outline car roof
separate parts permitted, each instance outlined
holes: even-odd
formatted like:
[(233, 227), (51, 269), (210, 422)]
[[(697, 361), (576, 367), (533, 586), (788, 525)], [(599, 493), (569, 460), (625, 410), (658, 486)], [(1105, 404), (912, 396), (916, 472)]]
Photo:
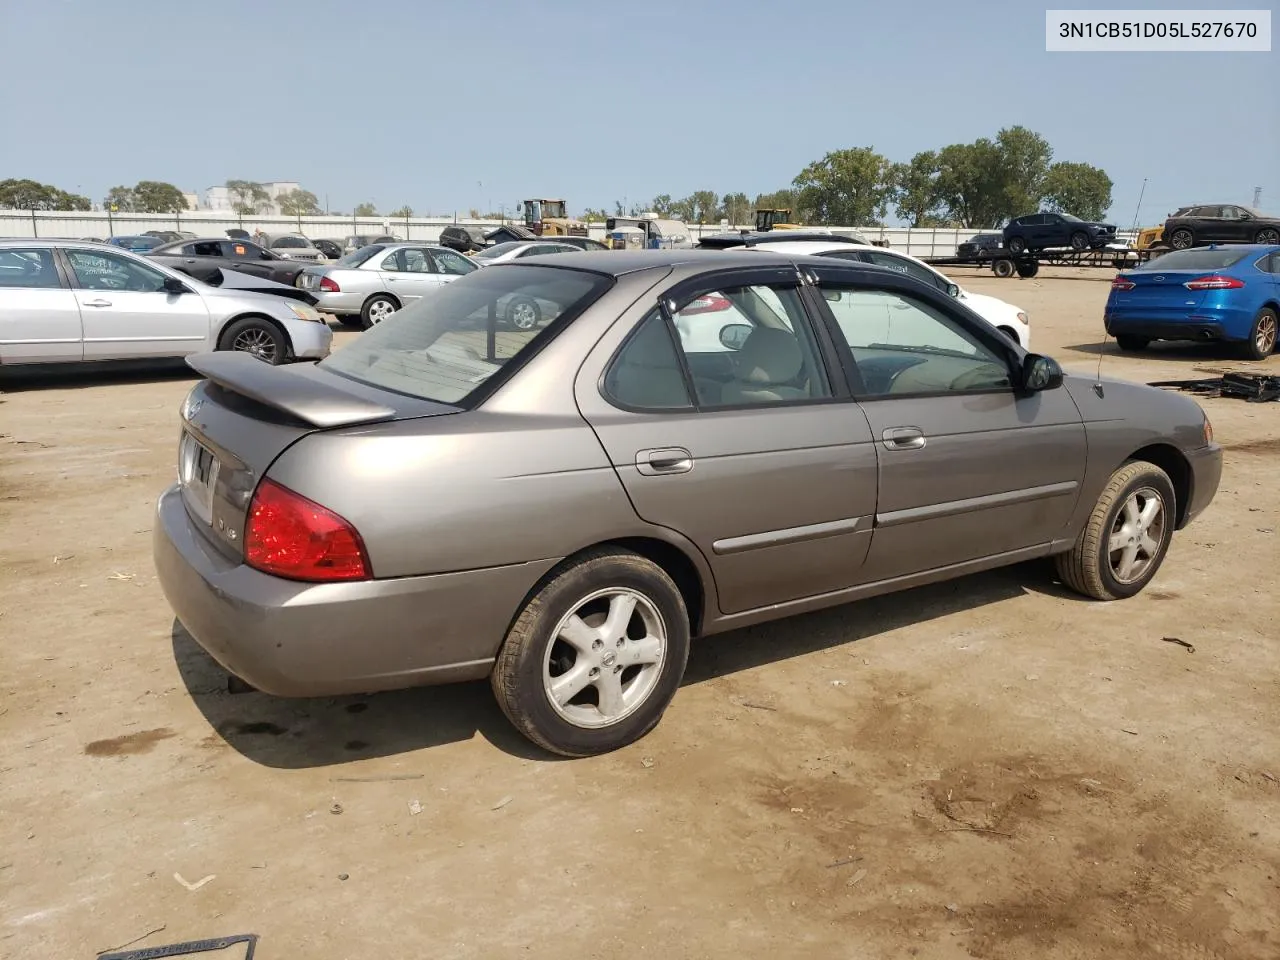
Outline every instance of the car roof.
[(593, 250), (523, 258), (511, 266), (526, 265), (560, 266), (567, 268), (586, 270), (611, 276), (620, 277), (654, 268), (697, 267), (705, 269), (789, 265), (798, 261), (868, 267), (872, 265), (826, 258), (818, 259), (800, 255), (787, 255), (771, 251), (721, 250), (691, 249), (642, 250), (628, 251)]
[(737, 233), (721, 233), (709, 235), (699, 238), (699, 246), (706, 248), (719, 248), (805, 241), (809, 240), (830, 242), (839, 244), (865, 246), (866, 242), (847, 235), (798, 230)]

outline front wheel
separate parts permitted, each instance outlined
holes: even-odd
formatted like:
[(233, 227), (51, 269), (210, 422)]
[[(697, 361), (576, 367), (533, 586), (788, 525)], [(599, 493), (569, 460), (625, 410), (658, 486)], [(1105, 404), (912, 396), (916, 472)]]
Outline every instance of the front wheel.
[(1280, 245), (1280, 229), (1270, 227), (1259, 230), (1255, 238), (1256, 242), (1263, 245)]
[(1006, 258), (1002, 258), (992, 261), (992, 270), (995, 276), (1001, 278), (1007, 278), (1013, 275), (1015, 271), (1015, 266), (1014, 261)]
[(1133, 597), (1151, 581), (1165, 558), (1175, 525), (1175, 493), (1168, 475), (1159, 467), (1144, 461), (1134, 461), (1123, 466), (1113, 474), (1071, 550), (1055, 558), (1058, 573), (1064, 583), (1074, 591), (1096, 600), (1106, 601)]
[(269, 364), (279, 365), (287, 358), (288, 344), (282, 331), (272, 323), (266, 320), (249, 317), (235, 322), (226, 329), (220, 339), (218, 349), (226, 351), (246, 352)]
[(504, 640), (491, 675), (491, 685), (504, 714), (527, 738), (550, 752), (570, 757), (584, 757), (614, 750), (640, 739), (654, 728), (672, 699), (683, 676), (689, 648), (689, 620), (681, 594), (668, 575), (654, 563), (626, 550), (596, 550), (583, 555), (547, 582), (524, 607)]
[(1130, 352), (1142, 351), (1147, 348), (1150, 342), (1149, 338), (1132, 335), (1119, 334), (1115, 337), (1118, 348), (1123, 351)]
[(528, 297), (517, 297), (508, 303), (505, 312), (505, 319), (508, 324), (518, 330), (526, 331), (534, 329), (541, 320), (540, 309), (536, 301)]
[(1007, 247), (1010, 252), (1016, 255), (1021, 255), (1027, 251), (1027, 244), (1024, 238), (1020, 237), (1013, 237), (1008, 240)]
[(1253, 360), (1266, 360), (1276, 348), (1278, 327), (1276, 312), (1269, 308), (1263, 308), (1257, 315), (1251, 329), (1249, 338), (1244, 345), (1244, 353), (1247, 358)]
[(1070, 243), (1072, 249), (1078, 252), (1082, 252), (1088, 249), (1090, 245), (1089, 236), (1081, 231), (1071, 234)]

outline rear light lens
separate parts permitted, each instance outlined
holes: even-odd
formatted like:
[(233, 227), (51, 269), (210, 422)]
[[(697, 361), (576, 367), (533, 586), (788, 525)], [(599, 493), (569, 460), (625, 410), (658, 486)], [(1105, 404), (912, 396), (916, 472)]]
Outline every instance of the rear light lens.
[(729, 309), (732, 304), (728, 299), (720, 296), (705, 296), (694, 299), (679, 312), (686, 316), (718, 312)]
[(319, 290), (323, 292), (336, 293), (341, 292), (340, 286), (334, 280), (327, 276), (321, 278), (319, 285)]
[(359, 580), (370, 578), (370, 569), (363, 543), (357, 531), (343, 518), (314, 502), (268, 479), (263, 479), (255, 492), (250, 506), (245, 537), (245, 562), (260, 571), (288, 579), (312, 582)]
[(1118, 275), (1113, 281), (1111, 286), (1113, 290), (1122, 291), (1128, 291), (1134, 289), (1135, 284), (1122, 275)]
[(1214, 274), (1203, 276), (1187, 282), (1183, 285), (1190, 290), (1231, 289), (1239, 289), (1244, 287), (1246, 283), (1236, 278)]

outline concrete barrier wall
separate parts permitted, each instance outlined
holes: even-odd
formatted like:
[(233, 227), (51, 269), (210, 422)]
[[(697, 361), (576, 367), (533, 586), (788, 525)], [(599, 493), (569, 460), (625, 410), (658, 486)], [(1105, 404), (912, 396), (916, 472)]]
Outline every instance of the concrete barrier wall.
[[(406, 219), (316, 216), (310, 217), (245, 217), (216, 211), (192, 211), (179, 214), (111, 214), (104, 211), (82, 212), (36, 212), (0, 210), (0, 238), (99, 238), (140, 233), (153, 229), (190, 231), (202, 236), (220, 236), (229, 228), (276, 233), (300, 232), (312, 238), (331, 238), (339, 240), (349, 235), (391, 234), (403, 239), (436, 242), (443, 227), (456, 223), (478, 227), (487, 231), (502, 225), (500, 221), (421, 217)], [(953, 256), (957, 245), (980, 231), (966, 228), (945, 228), (859, 227), (868, 239), (888, 241), (889, 247), (921, 258)], [(723, 232), (726, 228), (718, 224), (689, 224), (692, 237)], [(604, 223), (593, 223), (588, 232), (598, 240), (605, 236)], [(1133, 239), (1128, 231), (1120, 232), (1121, 242)]]

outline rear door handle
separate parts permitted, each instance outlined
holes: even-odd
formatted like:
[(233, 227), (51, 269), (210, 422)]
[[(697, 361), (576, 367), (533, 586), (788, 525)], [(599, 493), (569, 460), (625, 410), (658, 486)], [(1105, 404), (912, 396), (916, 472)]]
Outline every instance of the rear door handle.
[(101, 299), (83, 302), (83, 306), (94, 307), (110, 307), (112, 302)]
[(882, 440), (886, 448), (892, 450), (906, 450), (923, 448), (926, 444), (926, 439), (922, 430), (916, 427), (897, 427), (885, 429), (882, 433)]
[(692, 455), (687, 449), (679, 447), (648, 449), (637, 452), (635, 462), (637, 470), (640, 474), (648, 476), (687, 473), (693, 469), (694, 461)]

